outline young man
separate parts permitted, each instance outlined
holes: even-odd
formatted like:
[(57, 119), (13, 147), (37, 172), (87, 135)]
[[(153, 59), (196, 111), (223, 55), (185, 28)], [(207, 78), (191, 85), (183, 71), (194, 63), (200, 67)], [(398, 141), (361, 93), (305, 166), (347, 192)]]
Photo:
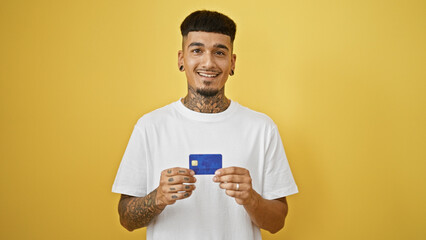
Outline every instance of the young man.
[[(178, 53), (178, 68), (187, 75), (188, 93), (183, 99), (144, 115), (136, 124), (123, 158), (113, 186), (113, 192), (122, 194), (119, 204), (120, 223), (130, 231), (147, 226), (147, 239), (261, 239), (259, 227), (274, 233), (283, 228), (288, 207), (285, 197), (298, 191), (290, 170), (276, 125), (266, 115), (251, 110), (225, 97), (225, 84), (229, 76), (234, 75), (236, 56), (233, 52), (233, 44), (236, 28), (235, 23), (225, 15), (210, 11), (196, 11), (188, 16), (181, 25), (181, 30), (183, 39), (182, 48)], [(190, 154), (204, 154), (215, 157), (224, 166), (208, 175), (199, 175), (189, 168), (190, 163), (197, 167), (198, 162), (190, 161)]]

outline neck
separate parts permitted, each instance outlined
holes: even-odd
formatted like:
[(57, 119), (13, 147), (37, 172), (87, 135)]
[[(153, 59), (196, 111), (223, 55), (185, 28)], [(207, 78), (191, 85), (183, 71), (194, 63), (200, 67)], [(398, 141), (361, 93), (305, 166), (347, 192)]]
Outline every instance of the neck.
[(231, 102), (224, 94), (224, 86), (216, 95), (210, 96), (206, 96), (199, 94), (196, 90), (189, 86), (188, 87), (188, 93), (185, 98), (182, 99), (183, 104), (189, 109), (197, 112), (206, 113), (217, 113), (225, 111), (229, 106)]

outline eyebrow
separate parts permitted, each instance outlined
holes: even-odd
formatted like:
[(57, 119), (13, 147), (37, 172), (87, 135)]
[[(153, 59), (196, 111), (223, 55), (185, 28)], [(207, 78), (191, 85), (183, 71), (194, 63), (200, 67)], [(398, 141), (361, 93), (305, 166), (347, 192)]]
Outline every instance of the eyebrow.
[(216, 44), (213, 46), (217, 48), (221, 48), (225, 49), (229, 51), (228, 47), (222, 44)]
[(187, 48), (194, 46), (198, 46), (202, 47), (205, 45), (199, 42), (193, 42), (187, 46), (189, 47)]
[[(188, 48), (195, 46), (203, 47), (206, 46), (202, 43), (198, 42), (192, 42), (192, 43), (188, 45)], [(229, 51), (229, 48), (226, 46), (222, 44), (215, 44), (214, 47), (216, 48), (220, 48), (225, 49)]]

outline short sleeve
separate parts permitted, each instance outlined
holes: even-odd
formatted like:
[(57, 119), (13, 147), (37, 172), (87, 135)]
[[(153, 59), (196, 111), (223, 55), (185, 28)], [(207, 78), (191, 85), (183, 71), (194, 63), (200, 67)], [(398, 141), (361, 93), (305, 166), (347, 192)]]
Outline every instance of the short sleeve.
[(147, 196), (146, 154), (146, 141), (144, 132), (137, 126), (135, 126), (126, 149), (119, 167), (112, 189), (112, 192), (134, 196), (139, 197)]
[(263, 189), (262, 196), (266, 199), (275, 199), (283, 197), (297, 193), (298, 189), (293, 177), (286, 155), (284, 149), (277, 127), (274, 125), (269, 133), (265, 156), (264, 174)]

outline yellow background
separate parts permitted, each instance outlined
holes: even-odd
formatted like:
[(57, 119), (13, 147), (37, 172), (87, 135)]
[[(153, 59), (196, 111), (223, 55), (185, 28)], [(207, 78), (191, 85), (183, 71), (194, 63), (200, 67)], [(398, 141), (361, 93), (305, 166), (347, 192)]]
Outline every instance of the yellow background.
[(145, 229), (129, 233), (119, 225), (117, 210), (119, 196), (110, 192), (117, 169), (134, 125), (141, 115), (176, 100), (186, 93), (186, 78), (177, 69), (177, 55), (181, 42), (179, 24), (193, 10), (208, 9), (221, 11), (235, 20), (238, 26), (235, 47), (237, 58), (236, 75), (228, 80), (226, 92), (230, 98), (253, 109), (268, 114), (279, 127), (300, 193), (288, 198), (290, 210), (285, 229), (274, 235), (263, 232), (264, 239), (325, 240), (336, 239), (426, 239), (426, 153), (425, 148), (426, 126), (426, 1), (337, 0), (331, 1), (200, 1), (127, 1), (105, 0), (42, 1), (2, 0), (0, 4), (0, 132), (0, 239), (144, 239)]

